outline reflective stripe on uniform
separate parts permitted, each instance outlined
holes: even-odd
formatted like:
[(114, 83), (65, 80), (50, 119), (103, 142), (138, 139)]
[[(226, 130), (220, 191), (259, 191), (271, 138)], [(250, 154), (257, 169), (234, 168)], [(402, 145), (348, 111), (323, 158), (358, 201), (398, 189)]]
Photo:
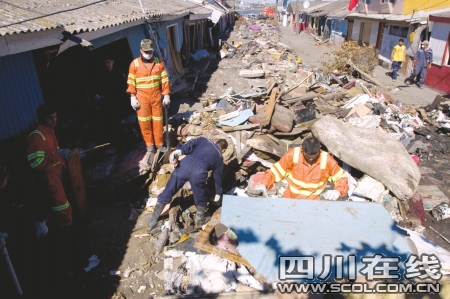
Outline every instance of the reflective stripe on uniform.
[(134, 80), (127, 80), (127, 84), (134, 86), (136, 86), (136, 84)]
[(134, 59), (134, 61), (133, 61), (136, 68), (139, 66), (138, 59)]
[(46, 138), (45, 137), (39, 130), (35, 130), (33, 131), (28, 135), (27, 140), (32, 136), (30, 135), (37, 134), (41, 135), (41, 136), (45, 142)]
[(300, 154), (301, 154), (300, 147), (296, 147), (295, 149), (294, 147), (293, 163), (297, 163), (299, 162)]
[(303, 195), (307, 197), (314, 196), (318, 196), (322, 193), (324, 189), (322, 189), (314, 191), (300, 190), (296, 188), (291, 185), (289, 185), (290, 191), (295, 194), (299, 195)]
[(28, 161), (29, 161), (37, 157), (45, 157), (45, 152), (43, 151), (37, 151), (33, 153), (28, 155), (27, 156)]
[(68, 201), (64, 204), (59, 206), (52, 207), (51, 209), (56, 212), (61, 211), (68, 208), (70, 205)]
[(161, 76), (167, 76), (168, 74), (166, 70), (165, 70), (161, 72)]
[(271, 169), (275, 176), (277, 182), (281, 181), (286, 175), (286, 172), (279, 163), (278, 161), (277, 163), (273, 164), (272, 168)]
[(330, 179), (333, 183), (342, 178), (343, 178), (347, 177), (346, 173), (341, 167), (340, 170), (334, 175), (329, 177), (329, 181)]
[(320, 159), (320, 169), (324, 170), (325, 168), (326, 170), (327, 163), (328, 153), (324, 151), (322, 151)]
[(308, 183), (295, 179), (291, 173), (288, 173), (288, 179), (290, 180), (298, 186), (305, 189), (317, 189), (326, 184), (326, 180), (325, 182), (313, 183)]
[(158, 75), (154, 76), (142, 77), (136, 79), (136, 82), (140, 82), (154, 80), (159, 80), (160, 78), (160, 76), (156, 76)]
[(152, 116), (153, 121), (154, 120), (161, 121), (163, 120), (163, 116), (158, 116), (160, 117), (154, 116)]
[(139, 117), (138, 115), (138, 120), (141, 121), (150, 121), (152, 118), (152, 116), (144, 117)]
[(159, 82), (154, 82), (156, 83), (146, 84), (139, 84), (139, 82), (136, 86), (136, 88), (141, 89), (148, 89), (158, 87), (160, 85)]
[(37, 159), (37, 160), (30, 164), (30, 167), (33, 169), (41, 164), (45, 159), (45, 157), (41, 157)]
[(169, 82), (169, 79), (167, 77), (163, 79), (162, 78), (161, 83), (163, 83)]

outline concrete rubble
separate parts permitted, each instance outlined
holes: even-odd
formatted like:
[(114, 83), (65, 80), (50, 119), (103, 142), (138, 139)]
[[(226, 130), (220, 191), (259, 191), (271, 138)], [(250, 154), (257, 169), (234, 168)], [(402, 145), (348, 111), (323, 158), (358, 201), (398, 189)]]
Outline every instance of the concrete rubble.
[[(197, 98), (199, 103), (182, 107), (169, 120), (172, 146), (202, 136), (212, 140), (223, 138), (231, 145), (224, 154), (225, 172), (224, 193), (244, 197), (264, 172), (280, 159), (289, 148), (300, 146), (304, 138), (313, 135), (319, 138), (326, 150), (338, 160), (350, 177), (349, 201), (372, 202), (382, 205), (397, 224), (412, 230), (423, 228), (423, 211), (448, 203), (448, 198), (439, 194), (435, 200), (423, 200), (419, 193), (438, 193), (438, 187), (421, 189), (420, 162), (444, 158), (450, 151), (450, 101), (440, 98), (428, 107), (404, 106), (389, 95), (388, 91), (356, 77), (337, 72), (325, 73), (318, 69), (312, 69), (286, 45), (280, 42), (279, 26), (264, 22), (244, 22), (236, 26), (234, 37), (222, 42), (219, 52), (220, 62), (210, 84), (204, 86), (206, 67), (186, 75), (185, 80), (191, 87), (190, 94)], [(167, 236), (163, 237), (163, 252), (154, 252), (152, 265), (163, 264), (163, 270), (158, 274), (163, 286), (162, 294), (187, 294), (214, 293), (234, 291), (240, 283), (257, 290), (267, 289), (262, 278), (256, 276), (250, 267), (198, 249), (194, 242), (199, 233), (194, 230), (195, 207), (192, 200), (192, 191), (188, 183), (174, 197), (172, 204), (167, 206), (163, 215), (168, 216)], [(157, 174), (150, 174), (149, 201), (137, 203), (134, 208), (147, 214), (152, 212), (156, 197), (161, 193), (174, 168), (164, 163)], [(216, 236), (216, 247), (231, 254), (239, 255), (239, 235), (226, 229)], [(270, 198), (281, 198), (288, 183), (282, 182), (267, 192)], [(216, 59), (214, 53), (203, 50), (196, 53), (194, 57), (199, 63)], [(161, 241), (161, 235), (145, 236), (154, 245)], [(210, 211), (220, 211), (221, 202), (211, 202)], [(209, 184), (211, 198), (214, 197), (213, 184)], [(153, 290), (152, 284), (146, 284)]]

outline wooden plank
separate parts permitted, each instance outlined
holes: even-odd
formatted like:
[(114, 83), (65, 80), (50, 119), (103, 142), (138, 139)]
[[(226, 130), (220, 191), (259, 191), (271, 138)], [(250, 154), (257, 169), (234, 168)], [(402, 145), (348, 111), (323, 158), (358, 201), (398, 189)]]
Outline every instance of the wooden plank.
[(280, 140), (279, 139), (277, 143), (273, 139), (266, 135), (262, 135), (249, 139), (246, 141), (246, 145), (253, 148), (264, 152), (267, 153), (275, 155), (279, 157), (283, 156), (287, 151), (287, 144)]
[(239, 264), (245, 265), (246, 267), (253, 268), (248, 261), (238, 254), (232, 253), (224, 249), (219, 248), (210, 244), (209, 239), (211, 233), (216, 226), (220, 223), (221, 213), (219, 212), (215, 212), (207, 224), (205, 228), (197, 239), (194, 245), (194, 248), (210, 253), (229, 260)]
[(344, 84), (335, 74), (331, 73), (329, 75), (341, 86), (345, 85)]
[(236, 142), (237, 155), (239, 156), (241, 152), (241, 133), (242, 132), (239, 131), (235, 132)]
[(73, 152), (73, 156), (71, 160), (67, 162), (68, 169), (70, 174), (73, 190), (75, 195), (76, 205), (78, 209), (80, 215), (82, 219), (86, 218), (87, 209), (86, 208), (86, 196), (85, 185), (83, 176), (82, 171), (80, 158), (78, 153), (78, 147)]
[(262, 124), (263, 127), (269, 125), (274, 111), (275, 109), (276, 100), (277, 88), (274, 88), (272, 91), (266, 110)]
[(273, 81), (269, 86), (267, 90), (266, 95), (269, 95), (275, 86), (276, 86), (277, 82)]
[(292, 131), (288, 133), (280, 132), (274, 132), (274, 135), (277, 136), (283, 137), (284, 136), (286, 137), (300, 135), (301, 133), (310, 130), (306, 127), (294, 127)]
[(251, 147), (246, 146), (241, 152), (241, 154), (237, 157), (239, 165), (240, 164), (242, 164), (243, 160), (242, 160), (245, 155), (251, 150)]
[(239, 111), (234, 111), (229, 113), (228, 113), (224, 115), (219, 116), (219, 120), (222, 121), (226, 120), (239, 116)]
[(259, 124), (248, 124), (246, 125), (241, 125), (232, 127), (230, 126), (222, 126), (222, 130), (225, 132), (229, 132), (245, 130), (250, 130), (255, 129), (259, 127)]

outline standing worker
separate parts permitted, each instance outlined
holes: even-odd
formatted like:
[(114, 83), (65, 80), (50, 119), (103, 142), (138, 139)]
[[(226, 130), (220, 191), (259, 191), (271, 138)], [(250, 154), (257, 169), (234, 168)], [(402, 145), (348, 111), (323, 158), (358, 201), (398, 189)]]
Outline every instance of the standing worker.
[[(327, 200), (337, 200), (346, 196), (348, 191), (348, 179), (346, 173), (328, 153), (320, 149), (321, 145), (318, 139), (314, 137), (309, 137), (304, 140), (302, 147), (297, 147), (289, 150), (278, 162), (273, 165), (271, 169), (266, 171), (261, 184), (257, 185), (251, 193), (267, 195), (266, 190), (272, 188), (275, 182), (279, 182), (286, 178), (288, 182), (289, 186), (284, 193), (284, 198), (307, 199), (319, 199), (321, 195)], [(326, 190), (328, 180), (334, 184), (334, 190)]]
[[(130, 93), (131, 104), (132, 108), (137, 111), (138, 120), (141, 130), (142, 135), (147, 147), (146, 164), (152, 165), (157, 148), (164, 153), (167, 149), (163, 147), (163, 105), (167, 108), (170, 104), (170, 88), (168, 74), (162, 61), (153, 56), (153, 42), (148, 39), (141, 40), (140, 49), (141, 56), (132, 61), (129, 68), (128, 83), (127, 93)], [(161, 103), (161, 96), (163, 96), (162, 103)]]
[(392, 72), (392, 76), (393, 82), (395, 82), (398, 76), (398, 70), (401, 68), (402, 64), (405, 60), (406, 47), (404, 45), (404, 39), (399, 39), (399, 41), (397, 45), (393, 48), (391, 55), (392, 67), (393, 71)]
[(195, 204), (197, 208), (197, 213), (195, 219), (197, 227), (204, 225), (208, 221), (208, 217), (205, 212), (208, 201), (206, 194), (206, 184), (208, 171), (212, 170), (215, 183), (215, 196), (214, 201), (219, 201), (222, 194), (222, 176), (224, 165), (222, 155), (228, 147), (228, 142), (224, 139), (220, 139), (215, 143), (203, 137), (199, 137), (185, 144), (171, 154), (169, 160), (170, 164), (179, 163), (172, 174), (164, 190), (159, 196), (153, 214), (147, 218), (150, 231), (154, 227), (166, 204), (170, 203), (172, 198), (185, 183), (189, 181), (193, 192)]
[(419, 49), (415, 55), (414, 58), (415, 65), (414, 70), (410, 77), (405, 80), (405, 84), (409, 85), (413, 82), (418, 75), (420, 75), (419, 84), (419, 88), (424, 88), (424, 80), (427, 73), (427, 69), (431, 68), (431, 64), (433, 60), (433, 51), (429, 46), (429, 42), (425, 40), (422, 43), (422, 48)]
[(35, 130), (30, 133), (27, 140), (27, 158), (31, 168), (34, 172), (40, 195), (47, 201), (53, 212), (52, 218), (58, 228), (65, 228), (71, 226), (72, 222), (72, 209), (69, 203), (64, 190), (62, 180), (62, 173), (66, 166), (65, 161), (71, 160), (72, 156), (72, 151), (68, 149), (60, 149), (58, 145), (58, 141), (55, 135), (54, 130), (57, 120), (57, 111), (52, 105), (44, 104), (37, 109), (38, 119), (38, 124)]

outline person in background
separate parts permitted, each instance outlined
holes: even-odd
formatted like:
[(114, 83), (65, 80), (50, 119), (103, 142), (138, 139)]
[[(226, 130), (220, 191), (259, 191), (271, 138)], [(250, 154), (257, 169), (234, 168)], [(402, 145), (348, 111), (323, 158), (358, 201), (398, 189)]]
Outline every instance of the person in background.
[(394, 83), (397, 79), (398, 75), (398, 70), (401, 68), (402, 64), (405, 60), (406, 47), (404, 45), (404, 39), (399, 39), (399, 41), (397, 45), (393, 48), (391, 55), (392, 67), (393, 71), (392, 72), (392, 77)]
[(422, 43), (422, 47), (417, 52), (414, 57), (414, 61), (415, 65), (413, 73), (405, 80), (405, 84), (409, 85), (413, 82), (418, 75), (419, 77), (419, 81), (418, 85), (420, 89), (424, 87), (424, 80), (426, 76), (428, 68), (431, 68), (431, 64), (433, 60), (433, 51), (429, 46), (429, 42), (425, 40)]
[[(271, 189), (275, 182), (279, 182), (286, 178), (289, 186), (284, 193), (284, 197), (288, 198), (303, 199), (320, 199), (321, 195), (324, 199), (333, 201), (345, 198), (349, 189), (347, 176), (344, 170), (338, 164), (331, 155), (326, 152), (321, 150), (321, 145), (318, 139), (314, 137), (307, 137), (303, 142), (302, 147), (298, 147), (291, 149), (276, 163), (268, 170), (265, 173), (261, 184), (257, 185), (250, 193), (254, 195), (262, 195), (267, 196), (267, 189)], [(334, 190), (327, 190), (327, 181), (331, 181), (334, 185)]]

